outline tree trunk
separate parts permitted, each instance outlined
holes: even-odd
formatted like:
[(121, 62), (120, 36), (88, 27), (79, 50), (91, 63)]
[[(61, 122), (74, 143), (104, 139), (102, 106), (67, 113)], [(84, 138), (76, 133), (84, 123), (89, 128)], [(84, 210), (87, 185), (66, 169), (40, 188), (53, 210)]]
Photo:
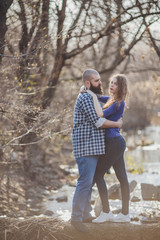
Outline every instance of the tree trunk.
[(5, 34), (7, 30), (6, 19), (7, 10), (8, 10), (11, 5), (13, 1), (14, 0), (0, 0), (0, 21), (1, 25), (0, 30), (0, 62), (1, 64), (3, 55), (4, 51), (5, 39)]
[(62, 35), (65, 17), (66, 6), (67, 0), (63, 0), (62, 4), (62, 8), (60, 11), (58, 7), (57, 8), (58, 26), (57, 33), (58, 38), (57, 39), (57, 52), (55, 58), (56, 59), (54, 65), (51, 76), (48, 83), (48, 87), (44, 92), (42, 100), (43, 100), (42, 105), (43, 109), (47, 108), (47, 106), (49, 106), (52, 100), (59, 77), (62, 69), (65, 63), (66, 57), (65, 59), (64, 51), (65, 53), (67, 46), (67, 42), (66, 44), (64, 43), (63, 45), (63, 39)]
[(52, 100), (56, 87), (60, 74), (65, 62), (65, 60), (63, 56), (64, 55), (57, 56), (57, 60), (54, 65), (54, 68), (52, 72), (51, 76), (49, 80), (48, 87), (45, 91), (42, 99), (42, 105), (43, 109), (46, 109), (50, 104)]

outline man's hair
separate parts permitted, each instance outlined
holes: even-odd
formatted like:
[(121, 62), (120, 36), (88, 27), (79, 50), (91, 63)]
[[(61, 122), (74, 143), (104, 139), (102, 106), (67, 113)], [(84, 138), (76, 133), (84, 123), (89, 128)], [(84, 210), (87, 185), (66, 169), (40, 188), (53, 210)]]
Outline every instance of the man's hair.
[(82, 79), (83, 83), (87, 82), (85, 81), (90, 81), (93, 75), (99, 75), (99, 74), (96, 70), (92, 69), (88, 69), (83, 72)]

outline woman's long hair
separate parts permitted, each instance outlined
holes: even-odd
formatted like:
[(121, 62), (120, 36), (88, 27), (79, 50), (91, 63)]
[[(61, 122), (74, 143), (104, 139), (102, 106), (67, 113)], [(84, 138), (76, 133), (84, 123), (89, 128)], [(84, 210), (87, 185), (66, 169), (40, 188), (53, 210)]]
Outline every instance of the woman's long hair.
[(128, 96), (128, 89), (126, 76), (122, 74), (115, 74), (117, 75), (113, 75), (110, 79), (110, 83), (114, 77), (115, 79), (116, 77), (118, 88), (118, 90), (116, 95), (112, 96), (111, 97), (103, 107), (103, 109), (105, 109), (112, 105), (115, 101), (119, 107), (119, 104), (120, 106), (121, 101), (125, 101)]

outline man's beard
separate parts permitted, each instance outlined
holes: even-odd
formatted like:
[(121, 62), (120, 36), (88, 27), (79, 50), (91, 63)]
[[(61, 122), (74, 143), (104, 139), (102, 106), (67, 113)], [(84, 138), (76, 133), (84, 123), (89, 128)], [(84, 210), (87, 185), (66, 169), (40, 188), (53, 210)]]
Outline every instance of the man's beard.
[(99, 87), (94, 87), (90, 81), (90, 90), (96, 94), (103, 94), (103, 89), (101, 85), (97, 86)]

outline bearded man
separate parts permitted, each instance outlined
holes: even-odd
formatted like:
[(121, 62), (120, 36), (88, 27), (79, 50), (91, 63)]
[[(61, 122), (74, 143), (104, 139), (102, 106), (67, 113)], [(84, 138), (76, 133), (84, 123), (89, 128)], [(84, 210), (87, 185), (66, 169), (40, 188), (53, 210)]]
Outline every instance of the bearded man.
[[(74, 112), (74, 123), (72, 135), (73, 152), (78, 166), (79, 176), (77, 183), (76, 189), (74, 194), (72, 208), (71, 223), (77, 230), (83, 232), (87, 232), (88, 230), (84, 223), (85, 222), (92, 222), (93, 216), (90, 214), (91, 210), (91, 195), (94, 176), (99, 156), (105, 153), (105, 128), (118, 127), (119, 129), (122, 125), (122, 120), (116, 121), (118, 122), (113, 122), (97, 116), (94, 106), (93, 97), (87, 92), (84, 93), (79, 95), (76, 101)], [(101, 79), (99, 74), (96, 70), (92, 69), (88, 69), (84, 71), (82, 76), (82, 80), (85, 87), (91, 91), (96, 94), (102, 94), (102, 86)]]

